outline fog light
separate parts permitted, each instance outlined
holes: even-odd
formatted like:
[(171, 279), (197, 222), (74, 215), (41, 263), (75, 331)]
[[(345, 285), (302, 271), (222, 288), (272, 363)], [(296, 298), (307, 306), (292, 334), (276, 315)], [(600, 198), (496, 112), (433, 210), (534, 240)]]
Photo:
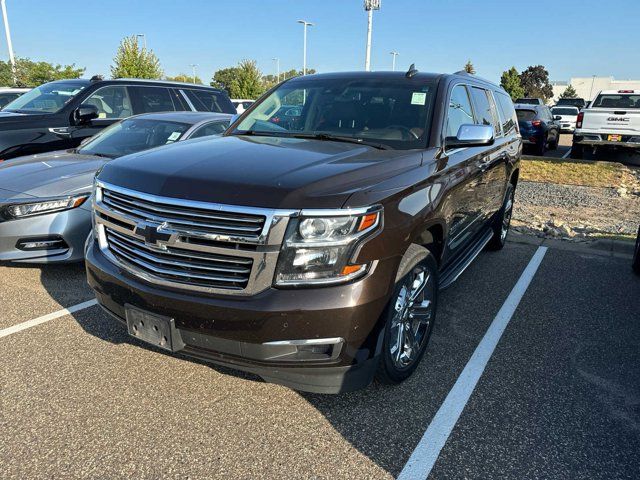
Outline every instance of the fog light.
[(35, 238), (26, 239), (22, 239), (17, 242), (16, 248), (26, 251), (42, 250), (63, 249), (68, 248), (68, 246), (64, 240), (58, 236), (53, 237)]

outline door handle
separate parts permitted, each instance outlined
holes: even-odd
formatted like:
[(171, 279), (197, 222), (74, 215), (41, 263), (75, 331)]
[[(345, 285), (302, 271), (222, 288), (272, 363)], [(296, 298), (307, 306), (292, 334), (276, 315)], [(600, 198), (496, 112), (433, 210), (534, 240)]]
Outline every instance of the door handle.
[(62, 137), (66, 138), (70, 137), (72, 133), (75, 130), (70, 127), (54, 127), (48, 129), (49, 131), (50, 132)]

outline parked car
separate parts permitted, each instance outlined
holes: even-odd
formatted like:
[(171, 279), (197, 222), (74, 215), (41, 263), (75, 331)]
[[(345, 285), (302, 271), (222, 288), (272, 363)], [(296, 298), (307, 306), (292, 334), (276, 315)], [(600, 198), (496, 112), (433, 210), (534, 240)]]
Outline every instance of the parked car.
[(98, 81), (77, 79), (52, 82), (40, 86), (9, 103), (0, 113), (0, 161), (20, 156), (77, 147), (83, 139), (94, 135), (104, 128), (123, 118), (136, 114), (169, 111), (193, 111), (216, 112), (235, 114), (235, 110), (226, 93), (209, 87), (172, 82), (129, 79)]
[(552, 108), (551, 109), (551, 113), (554, 118), (561, 117), (555, 121), (559, 122), (561, 132), (571, 133), (575, 130), (577, 117), (579, 113), (579, 109), (577, 107), (569, 106), (557, 106)]
[(520, 98), (515, 101), (516, 104), (538, 105), (544, 106), (545, 104), (544, 100), (539, 98)]
[(231, 101), (238, 114), (241, 114), (252, 105), (255, 101), (256, 100), (246, 99), (231, 99)]
[(560, 135), (559, 116), (554, 118), (549, 108), (544, 106), (529, 104), (516, 104), (515, 108), (524, 145), (532, 148), (536, 155), (543, 156), (547, 149), (555, 150), (558, 145)]
[(640, 275), (640, 227), (638, 231), (634, 252), (632, 266), (635, 273), (639, 275)]
[(574, 106), (579, 110), (586, 107), (586, 101), (582, 98), (560, 98), (556, 104), (557, 107), (567, 107)]
[[(384, 383), (399, 383), (413, 373), (424, 353), (434, 323), (439, 290), (452, 283), (486, 246), (499, 250), (506, 242), (518, 177), (522, 146), (512, 101), (501, 87), (470, 75), (443, 75), (420, 73), (413, 68), (408, 72), (367, 72), (312, 75), (286, 80), (233, 123), (221, 138), (205, 143), (186, 142), (108, 162), (95, 179), (94, 230), (86, 245), (87, 278), (100, 304), (136, 338), (164, 349), (255, 373), (270, 381), (309, 391), (335, 393), (365, 387), (375, 375)], [(289, 104), (297, 97), (302, 117), (291, 130), (269, 121), (282, 104)]]
[(0, 109), (4, 108), (7, 104), (19, 97), (23, 94), (31, 90), (30, 88), (5, 87), (0, 87)]
[(105, 164), (115, 158), (128, 154), (184, 140), (220, 134), (228, 127), (232, 115), (200, 112), (177, 112), (146, 114), (130, 117), (108, 127), (75, 149), (40, 154), (16, 159), (0, 164), (0, 262), (45, 263), (79, 261), (83, 259), (83, 246), (91, 228), (91, 203), (89, 199), (95, 173)]
[(588, 108), (583, 109), (577, 117), (571, 152), (571, 158), (582, 159), (585, 147), (595, 151), (600, 148), (623, 149), (632, 152), (640, 151), (640, 90), (609, 90), (600, 92)]

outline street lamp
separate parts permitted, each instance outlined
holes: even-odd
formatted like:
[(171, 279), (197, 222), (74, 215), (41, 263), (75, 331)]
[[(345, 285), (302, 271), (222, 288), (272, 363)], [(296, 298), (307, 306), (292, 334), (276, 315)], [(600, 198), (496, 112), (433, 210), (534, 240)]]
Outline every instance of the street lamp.
[(277, 57), (272, 58), (272, 60), (276, 62), (277, 81), (278, 82), (279, 82), (280, 76), (280, 59)]
[(0, 0), (0, 4), (2, 12), (7, 43), (12, 71), (12, 75), (14, 84), (15, 85), (17, 80), (16, 77), (16, 70), (15, 61), (12, 44), (10, 31), (7, 13), (6, 8), (6, 0)]
[(299, 20), (296, 22), (303, 24), (304, 28), (303, 52), (303, 75), (306, 75), (307, 65), (307, 27), (312, 26), (314, 26), (314, 24), (310, 22), (308, 22), (304, 20)]
[(370, 64), (371, 48), (372, 34), (373, 10), (379, 10), (381, 5), (381, 0), (364, 0), (364, 7), (367, 12), (368, 16), (367, 35), (366, 52), (365, 61), (365, 71), (370, 71)]
[(395, 71), (396, 61), (396, 57), (400, 54), (396, 51), (392, 51), (389, 53), (393, 56), (392, 65), (392, 71)]
[(196, 69), (198, 66), (198, 64), (190, 64), (191, 68), (192, 66), (193, 81), (194, 85), (196, 82)]
[(143, 39), (143, 45), (145, 50), (147, 49), (146, 34), (142, 33), (138, 33), (140, 34), (136, 34), (136, 38), (138, 38), (142, 37)]

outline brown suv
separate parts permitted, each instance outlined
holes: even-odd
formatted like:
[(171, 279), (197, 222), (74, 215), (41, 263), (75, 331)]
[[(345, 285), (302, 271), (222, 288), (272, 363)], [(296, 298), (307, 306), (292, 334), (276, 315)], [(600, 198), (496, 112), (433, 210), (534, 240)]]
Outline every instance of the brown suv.
[[(435, 319), (438, 291), (452, 283), (484, 248), (501, 249), (508, 231), (522, 148), (512, 101), (500, 87), (470, 75), (422, 74), (413, 69), (408, 72), (322, 74), (296, 78), (278, 85), (236, 120), (222, 138), (184, 142), (108, 162), (95, 181), (94, 229), (86, 248), (87, 277), (101, 305), (128, 328), (130, 334), (159, 348), (258, 374), (264, 379), (308, 391), (334, 393), (365, 387), (376, 377), (386, 383), (399, 383), (412, 373), (424, 353)], [(282, 122), (283, 106), (295, 113)]]

